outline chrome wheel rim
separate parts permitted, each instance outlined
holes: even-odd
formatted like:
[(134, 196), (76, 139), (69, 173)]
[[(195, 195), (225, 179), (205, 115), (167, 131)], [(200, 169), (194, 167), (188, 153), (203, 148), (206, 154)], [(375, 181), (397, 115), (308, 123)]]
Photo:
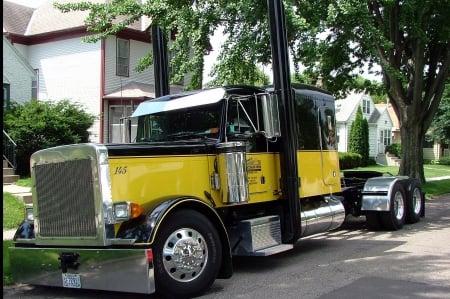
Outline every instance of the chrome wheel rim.
[(412, 195), (412, 203), (414, 214), (419, 214), (422, 204), (422, 196), (419, 188), (415, 188)]
[(176, 281), (185, 282), (191, 281), (201, 274), (208, 259), (208, 252), (207, 245), (203, 236), (196, 230), (186, 228), (182, 228), (172, 233), (165, 242), (163, 249), (163, 264), (168, 275)]
[(394, 213), (397, 220), (401, 220), (403, 217), (405, 212), (404, 199), (403, 194), (400, 192), (396, 192), (394, 198)]

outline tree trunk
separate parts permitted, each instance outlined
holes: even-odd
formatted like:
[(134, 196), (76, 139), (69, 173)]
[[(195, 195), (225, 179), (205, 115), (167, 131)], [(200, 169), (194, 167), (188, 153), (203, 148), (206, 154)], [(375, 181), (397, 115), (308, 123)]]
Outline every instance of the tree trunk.
[(402, 144), (401, 162), (399, 170), (399, 175), (403, 175), (415, 178), (422, 184), (425, 183), (424, 171), (423, 166), (423, 143), (425, 134), (423, 130), (423, 126), (422, 122), (412, 120), (408, 121), (401, 121), (400, 129), (401, 135), (401, 146)]

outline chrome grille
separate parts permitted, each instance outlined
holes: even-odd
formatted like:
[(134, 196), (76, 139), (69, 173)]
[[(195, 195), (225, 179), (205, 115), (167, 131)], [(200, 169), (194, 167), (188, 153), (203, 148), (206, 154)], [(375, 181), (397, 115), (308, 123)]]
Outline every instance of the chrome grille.
[(93, 237), (97, 236), (94, 192), (91, 161), (90, 159), (81, 159), (61, 162), (41, 164), (35, 164), (35, 170), (36, 192), (38, 212), (37, 218), (39, 222), (38, 233), (41, 237)]

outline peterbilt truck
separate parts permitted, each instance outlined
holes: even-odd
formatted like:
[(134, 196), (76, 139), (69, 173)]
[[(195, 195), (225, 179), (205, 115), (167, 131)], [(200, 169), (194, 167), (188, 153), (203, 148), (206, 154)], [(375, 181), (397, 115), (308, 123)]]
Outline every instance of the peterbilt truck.
[(421, 187), (415, 179), (369, 171), (340, 171), (335, 128), (335, 109), (333, 96), (320, 88), (290, 83), (282, 2), (268, 0), (275, 84), (261, 87), (242, 85), (224, 86), (166, 95), (141, 103), (131, 115), (137, 120), (136, 136), (131, 142), (116, 144), (89, 143), (59, 146), (38, 151), (30, 159), (33, 205), (26, 210), (26, 218), (14, 235), (14, 246), (9, 249), (12, 273), (15, 281), (30, 284), (151, 294), (156, 292), (167, 297), (185, 298), (199, 295), (210, 287), (216, 279), (232, 277), (232, 256), (267, 256), (290, 250), (301, 238), (339, 228), (348, 215), (365, 217), (368, 229), (399, 230), (406, 223), (415, 223), (424, 215), (425, 203)]

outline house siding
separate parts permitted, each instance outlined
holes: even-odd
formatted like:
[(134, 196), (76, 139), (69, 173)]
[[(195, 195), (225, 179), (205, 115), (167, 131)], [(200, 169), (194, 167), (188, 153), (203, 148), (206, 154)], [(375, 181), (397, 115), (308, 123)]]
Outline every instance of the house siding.
[(10, 98), (12, 102), (23, 103), (30, 101), (32, 97), (32, 82), (35, 77), (34, 71), (20, 52), (15, 50), (8, 40), (3, 37), (3, 83), (8, 83), (10, 86)]
[(144, 71), (139, 73), (134, 71), (138, 64), (138, 60), (152, 50), (152, 44), (133, 40), (130, 40), (130, 60), (129, 77), (116, 76), (116, 42), (117, 38), (114, 36), (106, 38), (105, 45), (105, 95), (130, 82), (136, 82), (150, 84), (154, 84), (153, 66), (152, 65)]
[(362, 106), (363, 100), (369, 100), (369, 105), (370, 113), (363, 113), (363, 117), (369, 121), (369, 157), (376, 158), (379, 152), (384, 152), (384, 146), (381, 141), (381, 130), (389, 129), (391, 132), (392, 128), (392, 121), (386, 109), (379, 109), (373, 102), (372, 98), (368, 95), (352, 93), (344, 100), (339, 100), (337, 103), (337, 109), (341, 111), (337, 115), (337, 131), (339, 136), (338, 151), (341, 152), (348, 152), (349, 139), (350, 139), (351, 126), (356, 117), (358, 106)]
[(390, 132), (390, 144), (394, 143), (393, 142), (392, 137), (393, 139), (392, 131), (393, 127), (393, 123), (391, 119), (387, 110), (387, 109), (383, 110), (380, 117), (377, 122), (378, 131), (377, 132), (377, 139), (374, 144), (378, 144), (378, 151), (371, 157), (376, 157), (378, 153), (380, 153), (384, 154), (385, 149), (385, 145), (384, 144), (382, 139), (381, 141), (381, 131), (385, 130), (389, 130)]
[(337, 123), (337, 126), (339, 134), (338, 152), (348, 152), (350, 139), (351, 126), (353, 122), (356, 118), (356, 108), (355, 108), (348, 118), (347, 122), (341, 122)]
[(101, 42), (93, 43), (84, 43), (78, 38), (73, 38), (60, 41), (52, 42), (30, 46), (28, 50), (29, 55), (28, 60), (34, 69), (39, 69), (39, 86), (38, 99), (42, 101), (58, 101), (66, 99), (72, 102), (81, 104), (86, 110), (86, 112), (96, 116), (95, 124), (89, 129), (91, 142), (99, 142), (100, 89), (101, 85)]

